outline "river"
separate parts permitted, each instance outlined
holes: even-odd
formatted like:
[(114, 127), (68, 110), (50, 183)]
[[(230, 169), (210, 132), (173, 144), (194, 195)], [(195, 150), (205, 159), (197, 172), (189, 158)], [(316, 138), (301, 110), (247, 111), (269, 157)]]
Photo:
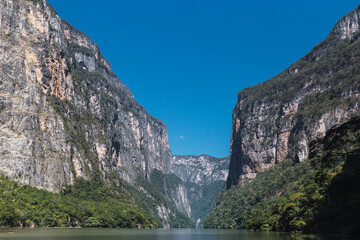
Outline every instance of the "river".
[(265, 232), (251, 232), (243, 230), (215, 230), (193, 229), (167, 229), (145, 230), (123, 229), (50, 229), (52, 228), (44, 229), (28, 229), (6, 230), (0, 230), (0, 240), (15, 239), (38, 240), (44, 239), (49, 240), (131, 240), (311, 240), (331, 240), (340, 239), (336, 236), (302, 235), (297, 235), (285, 233)]

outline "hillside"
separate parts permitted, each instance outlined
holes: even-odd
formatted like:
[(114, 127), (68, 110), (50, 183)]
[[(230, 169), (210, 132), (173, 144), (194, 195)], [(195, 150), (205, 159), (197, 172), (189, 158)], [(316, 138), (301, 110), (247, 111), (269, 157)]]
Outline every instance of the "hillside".
[(360, 7), (357, 7), (337, 23), (327, 38), (315, 47), (305, 56), (278, 75), (258, 85), (247, 88), (238, 93), (238, 102), (234, 108), (233, 115), (230, 151), (230, 165), (227, 183), (228, 188), (239, 183), (245, 183), (255, 177), (257, 173), (271, 167), (287, 158), (291, 158), (298, 162), (307, 159), (309, 152), (309, 142), (324, 137), (326, 132), (334, 126), (345, 122), (359, 113), (360, 83), (359, 75), (360, 71), (359, 58), (360, 49), (359, 32), (359, 21)]
[[(149, 213), (161, 219), (163, 226), (171, 226), (180, 213), (175, 206), (166, 203), (167, 197), (155, 197), (159, 192), (152, 186), (144, 186), (150, 183), (150, 175), (156, 169), (167, 175), (173, 162), (169, 146), (167, 129), (164, 123), (150, 115), (134, 98), (131, 92), (113, 72), (109, 63), (102, 55), (97, 45), (86, 35), (58, 16), (55, 10), (44, 0), (0, 0), (0, 169), (0, 173), (19, 183), (57, 193), (65, 186), (73, 184), (80, 178), (90, 181), (94, 180), (109, 185), (117, 185), (128, 184), (149, 199), (156, 199)], [(186, 191), (185, 185), (177, 185), (177, 191)]]
[[(360, 90), (360, 59), (359, 6), (341, 19), (339, 21), (325, 40), (316, 46), (305, 56), (278, 75), (258, 85), (247, 88), (238, 93), (238, 103), (234, 107), (230, 151), (230, 163), (226, 189), (218, 196), (214, 206), (204, 225), (209, 228), (247, 228), (255, 230), (300, 231), (330, 233), (343, 233), (354, 232), (358, 217), (355, 212), (358, 207), (358, 189), (356, 185), (358, 167), (356, 161), (358, 154), (358, 145), (355, 139), (358, 133), (358, 125)], [(344, 203), (345, 198), (353, 199), (348, 203)], [(347, 164), (351, 164), (355, 168), (350, 170)], [(335, 188), (339, 196), (334, 195)]]
[(352, 235), (359, 234), (360, 204), (360, 189), (357, 184), (360, 174), (360, 118), (356, 117), (345, 123), (329, 130), (324, 138), (311, 142), (309, 159), (297, 164), (289, 159), (285, 160), (277, 165), (262, 172), (251, 182), (243, 186), (234, 186), (217, 197), (214, 208), (209, 216), (205, 221), (205, 227), (212, 228), (246, 228), (254, 230), (291, 231), (301, 231), (305, 232), (348, 234)]

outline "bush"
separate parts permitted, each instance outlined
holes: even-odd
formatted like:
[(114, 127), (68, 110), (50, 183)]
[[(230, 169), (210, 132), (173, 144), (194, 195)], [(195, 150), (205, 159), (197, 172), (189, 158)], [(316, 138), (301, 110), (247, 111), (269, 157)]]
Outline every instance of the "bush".
[(0, 177), (0, 226), (5, 226), (12, 227), (19, 226), (28, 227), (34, 224), (40, 227), (64, 227), (71, 226), (94, 227), (119, 227), (134, 228), (132, 227), (154, 228), (159, 227), (159, 222), (145, 211), (130, 201), (131, 197), (122, 187), (113, 187), (105, 185), (103, 182), (94, 180), (85, 180), (81, 178), (77, 179), (74, 185), (68, 186), (59, 194), (49, 192), (28, 186), (18, 184), (5, 177)]

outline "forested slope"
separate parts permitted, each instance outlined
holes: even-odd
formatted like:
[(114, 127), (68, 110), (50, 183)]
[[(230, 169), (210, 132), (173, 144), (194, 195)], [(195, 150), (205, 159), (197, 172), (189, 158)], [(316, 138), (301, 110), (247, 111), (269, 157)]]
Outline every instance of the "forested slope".
[(360, 216), (360, 188), (358, 184), (360, 177), (360, 117), (355, 117), (349, 121), (328, 131), (325, 137), (317, 141), (312, 142), (311, 147), (310, 158), (300, 163), (296, 163), (292, 160), (287, 160), (261, 173), (251, 182), (243, 186), (235, 186), (219, 195), (216, 200), (215, 206), (205, 222), (205, 227), (212, 228), (246, 228), (254, 230), (295, 231), (330, 233), (355, 234), (359, 232)]

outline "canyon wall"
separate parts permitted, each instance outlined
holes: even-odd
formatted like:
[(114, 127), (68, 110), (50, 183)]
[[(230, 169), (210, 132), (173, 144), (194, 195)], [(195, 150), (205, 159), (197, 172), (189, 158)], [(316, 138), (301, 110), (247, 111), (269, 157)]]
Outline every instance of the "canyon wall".
[(258, 172), (273, 166), (287, 158), (302, 161), (309, 156), (309, 142), (323, 137), (330, 128), (348, 121), (350, 118), (359, 114), (360, 78), (360, 61), (359, 20), (360, 8), (358, 7), (337, 23), (327, 38), (315, 47), (305, 56), (278, 75), (258, 85), (247, 88), (238, 93), (238, 101), (233, 111), (233, 115), (230, 151), (231, 157), (227, 185), (229, 189), (232, 185), (243, 184), (255, 178)]
[[(145, 180), (149, 181), (150, 175), (155, 169), (167, 174), (171, 172), (172, 157), (168, 142), (167, 128), (164, 123), (150, 115), (134, 98), (131, 92), (113, 72), (109, 63), (102, 55), (97, 45), (86, 35), (73, 27), (67, 22), (59, 17), (54, 9), (44, 0), (0, 0), (0, 173), (20, 183), (55, 192), (59, 192), (63, 185), (72, 184), (76, 178), (81, 177), (85, 179), (100, 179), (110, 184), (119, 183), (124, 181), (151, 196), (138, 182)], [(158, 206), (158, 215), (167, 220), (174, 211), (163, 206)], [(178, 185), (179, 189), (186, 195), (185, 185)], [(186, 209), (179, 202), (179, 209)]]

